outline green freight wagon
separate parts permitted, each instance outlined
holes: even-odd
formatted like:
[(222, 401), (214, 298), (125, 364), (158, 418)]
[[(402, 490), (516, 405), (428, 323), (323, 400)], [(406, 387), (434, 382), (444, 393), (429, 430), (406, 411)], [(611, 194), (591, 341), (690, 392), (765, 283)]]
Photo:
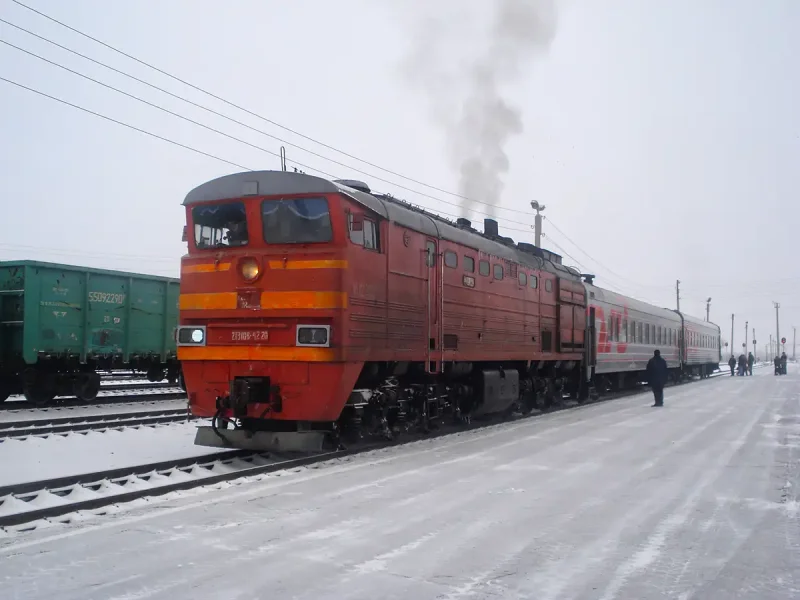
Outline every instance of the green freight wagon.
[(165, 377), (172, 383), (180, 376), (174, 334), (178, 317), (179, 279), (32, 261), (0, 262), (0, 402), (12, 394), (23, 393), (28, 400), (37, 404), (46, 404), (58, 395), (75, 395), (84, 400), (94, 400), (100, 388), (100, 371), (128, 368), (145, 372), (151, 381), (159, 381)]

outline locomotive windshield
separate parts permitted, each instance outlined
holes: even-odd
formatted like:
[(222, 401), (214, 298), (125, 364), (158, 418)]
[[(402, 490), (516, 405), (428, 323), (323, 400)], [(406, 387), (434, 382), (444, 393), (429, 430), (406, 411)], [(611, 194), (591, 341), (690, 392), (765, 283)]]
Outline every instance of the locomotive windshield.
[(240, 202), (195, 206), (192, 211), (195, 237), (195, 243), (198, 249), (245, 246), (248, 242), (247, 222), (244, 204)]
[(298, 198), (293, 199), (265, 200), (262, 204), (262, 215), (264, 240), (268, 243), (276, 244), (315, 243), (330, 242), (332, 238), (331, 218), (326, 198)]

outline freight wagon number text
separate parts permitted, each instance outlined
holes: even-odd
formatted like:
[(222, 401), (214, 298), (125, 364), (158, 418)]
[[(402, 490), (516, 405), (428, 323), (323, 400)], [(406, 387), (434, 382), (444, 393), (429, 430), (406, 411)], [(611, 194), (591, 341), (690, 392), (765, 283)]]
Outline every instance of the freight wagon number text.
[(126, 294), (98, 292), (89, 292), (89, 302), (115, 304), (124, 304)]

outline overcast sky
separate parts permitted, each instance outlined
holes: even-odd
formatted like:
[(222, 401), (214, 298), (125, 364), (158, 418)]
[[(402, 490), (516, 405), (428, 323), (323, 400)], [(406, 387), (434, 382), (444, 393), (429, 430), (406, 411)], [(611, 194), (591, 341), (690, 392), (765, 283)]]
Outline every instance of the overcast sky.
[[(517, 71), (500, 89), (504, 103), (519, 108), (523, 131), (507, 140), (508, 169), (495, 213), (506, 236), (531, 241), (529, 202), (534, 198), (547, 205), (544, 246), (565, 254), (564, 262), (597, 274), (596, 283), (674, 309), (676, 278), (681, 280), (683, 310), (702, 318), (707, 296), (712, 296), (711, 316), (729, 338), (732, 313), (736, 313), (735, 345), (743, 342), (745, 319), (756, 327), (759, 343), (776, 330), (772, 300), (781, 301), (781, 332), (791, 340), (791, 325), (800, 325), (800, 274), (797, 270), (800, 158), (800, 3), (792, 0), (574, 0), (560, 2), (537, 43), (517, 50)], [(490, 0), (240, 0), (102, 1), (25, 0), (43, 12), (268, 119), (366, 161), (444, 191), (435, 190), (359, 162), (222, 103), (121, 56), (10, 1), (0, 3), (1, 18), (349, 167), (343, 167), (286, 144), (289, 159), (338, 177), (354, 177), (443, 214), (460, 216), (460, 177), (452, 159), (452, 129), (442, 126), (439, 99), (458, 114), (465, 71), (486, 46), (494, 5)], [(3, 211), (0, 259), (28, 258), (176, 276), (182, 252), (183, 197), (193, 186), (239, 168), (124, 128), (0, 81), (0, 195)], [(252, 169), (279, 169), (277, 157), (178, 119), (1, 44), (0, 76)], [(0, 38), (277, 154), (282, 143), (194, 108), (0, 23)], [(478, 224), (485, 215), (475, 212), (470, 215)]]

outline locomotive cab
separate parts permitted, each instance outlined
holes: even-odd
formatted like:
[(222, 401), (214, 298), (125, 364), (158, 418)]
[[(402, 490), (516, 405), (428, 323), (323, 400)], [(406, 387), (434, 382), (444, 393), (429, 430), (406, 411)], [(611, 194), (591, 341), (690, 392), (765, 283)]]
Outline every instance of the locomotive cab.
[[(181, 360), (192, 414), (214, 418), (212, 437), (204, 443), (225, 443), (231, 421), (242, 425), (250, 433), (268, 429), (281, 447), (282, 433), (311, 432), (304, 443), (320, 444), (321, 435), (337, 418), (359, 371), (359, 364), (348, 363), (342, 351), (343, 319), (349, 301), (343, 285), (346, 270), (349, 231), (347, 201), (330, 183), (298, 173), (278, 172), (241, 173), (215, 180), (193, 190), (185, 200), (189, 250), (181, 265), (180, 324), (177, 334), (178, 353)], [(309, 182), (327, 183), (316, 189)]]

